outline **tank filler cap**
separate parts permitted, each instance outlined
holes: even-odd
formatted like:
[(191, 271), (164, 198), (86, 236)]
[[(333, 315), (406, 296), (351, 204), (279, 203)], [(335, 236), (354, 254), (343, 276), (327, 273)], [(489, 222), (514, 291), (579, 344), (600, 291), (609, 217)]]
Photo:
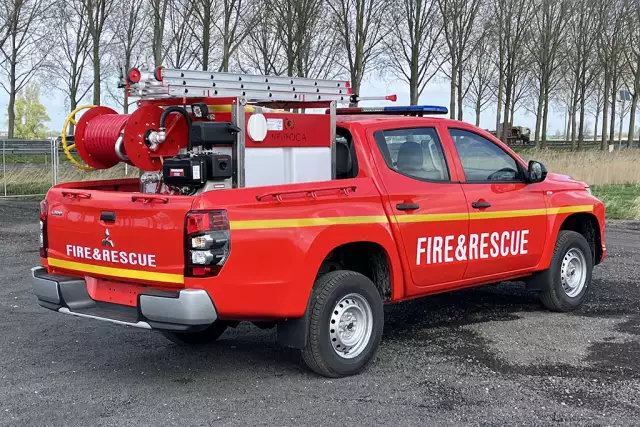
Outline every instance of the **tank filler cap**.
[(247, 132), (250, 138), (254, 141), (259, 142), (263, 141), (266, 137), (268, 128), (267, 121), (264, 115), (260, 113), (255, 113), (250, 116), (247, 125)]

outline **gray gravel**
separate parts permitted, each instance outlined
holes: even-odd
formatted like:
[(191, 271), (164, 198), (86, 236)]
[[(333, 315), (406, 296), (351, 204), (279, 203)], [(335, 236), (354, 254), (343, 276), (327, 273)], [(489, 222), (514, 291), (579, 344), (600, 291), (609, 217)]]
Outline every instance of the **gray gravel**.
[(432, 425), (445, 426), (640, 425), (640, 225), (636, 223), (610, 223), (607, 236), (608, 260), (594, 271), (595, 279), (586, 304), (576, 314), (550, 314), (541, 308), (535, 296), (516, 284), (500, 284), (431, 297), (387, 307), (384, 338), (375, 363), (359, 376), (332, 381), (312, 375), (301, 366), (296, 352), (276, 346), (274, 331), (243, 325), (226, 333), (219, 342), (205, 349), (187, 350), (173, 345), (158, 334), (60, 315), (38, 307), (30, 290), (28, 269), (38, 263), (36, 201), (0, 201), (0, 425), (132, 426), (285, 425)]

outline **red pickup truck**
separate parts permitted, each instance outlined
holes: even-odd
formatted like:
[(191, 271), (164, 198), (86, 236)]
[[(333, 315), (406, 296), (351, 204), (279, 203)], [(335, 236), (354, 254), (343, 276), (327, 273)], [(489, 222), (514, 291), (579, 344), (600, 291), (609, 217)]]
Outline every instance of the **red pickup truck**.
[(548, 173), (542, 163), (524, 161), (492, 135), (469, 124), (441, 118), (373, 115), (338, 115), (336, 130), (336, 178), (327, 181), (209, 191), (196, 195), (140, 194), (138, 179), (63, 183), (51, 188), (41, 206), (41, 266), (32, 270), (33, 288), (41, 306), (58, 312), (160, 331), (175, 343), (194, 345), (216, 340), (228, 327), (247, 320), (263, 327), (276, 326), (278, 342), (301, 350), (304, 361), (314, 372), (331, 378), (360, 372), (372, 359), (380, 343), (384, 322), (383, 305), (448, 291), (507, 280), (524, 280), (528, 288), (539, 293), (543, 305), (554, 311), (573, 311), (584, 299), (591, 282), (592, 268), (605, 257), (603, 204), (591, 194), (588, 185), (566, 176)]

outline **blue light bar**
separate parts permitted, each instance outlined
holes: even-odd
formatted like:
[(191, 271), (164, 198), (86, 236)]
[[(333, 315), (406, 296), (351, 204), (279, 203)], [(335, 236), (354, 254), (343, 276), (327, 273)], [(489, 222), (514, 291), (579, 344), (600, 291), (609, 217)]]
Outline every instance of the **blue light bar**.
[[(441, 106), (433, 106), (425, 105), (419, 106), (398, 106), (376, 107), (358, 107), (338, 108), (335, 112), (339, 115), (361, 115), (368, 114), (391, 115), (400, 115), (417, 116), (441, 114), (443, 115), (448, 114), (448, 108)], [(328, 109), (326, 113), (330, 113)]]
[(384, 107), (384, 112), (397, 113), (412, 113), (435, 114), (448, 114), (448, 110), (446, 107), (442, 106), (418, 105), (413, 106), (394, 106)]

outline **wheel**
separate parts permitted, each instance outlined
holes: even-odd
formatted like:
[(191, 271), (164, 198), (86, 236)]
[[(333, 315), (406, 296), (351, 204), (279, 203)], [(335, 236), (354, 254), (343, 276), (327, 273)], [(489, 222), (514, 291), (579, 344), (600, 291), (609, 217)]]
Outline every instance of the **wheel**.
[(366, 367), (376, 353), (382, 336), (384, 317), (382, 299), (374, 284), (364, 275), (351, 271), (339, 270), (328, 273), (317, 279), (311, 297), (309, 312), (308, 339), (302, 351), (303, 360), (310, 369), (320, 375), (333, 378), (356, 374)]
[(582, 303), (587, 292), (592, 279), (593, 259), (590, 247), (586, 239), (580, 234), (574, 231), (562, 230), (558, 235), (552, 260), (546, 275), (546, 282), (540, 296), (544, 306), (552, 311), (565, 312), (574, 310)]
[(202, 331), (189, 333), (190, 332), (183, 332), (161, 331), (162, 335), (171, 341), (181, 346), (195, 346), (208, 344), (215, 341), (224, 333), (228, 326), (227, 322), (217, 321)]

